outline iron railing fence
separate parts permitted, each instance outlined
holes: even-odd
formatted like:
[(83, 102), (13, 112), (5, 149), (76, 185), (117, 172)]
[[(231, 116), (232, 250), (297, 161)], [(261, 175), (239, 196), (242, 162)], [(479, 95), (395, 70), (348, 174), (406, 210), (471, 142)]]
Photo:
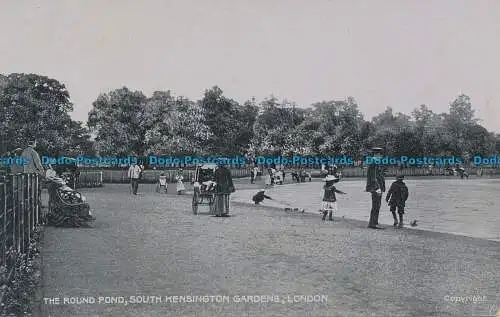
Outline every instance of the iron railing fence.
[[(4, 284), (8, 283), (12, 276), (17, 258), (21, 254), (25, 254), (28, 250), (29, 246), (35, 227), (43, 222), (45, 215), (41, 208), (41, 202), (40, 198), (41, 188), (40, 179), (37, 174), (5, 174), (0, 177), (0, 266), (6, 274), (6, 278), (1, 282)], [(0, 303), (3, 298), (2, 290), (0, 290)]]

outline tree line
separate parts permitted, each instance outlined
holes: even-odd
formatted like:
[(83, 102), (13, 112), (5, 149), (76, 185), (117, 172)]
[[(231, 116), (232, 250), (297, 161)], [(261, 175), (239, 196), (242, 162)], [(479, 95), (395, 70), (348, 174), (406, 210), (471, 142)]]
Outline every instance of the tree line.
[(500, 148), (500, 135), (490, 132), (481, 125), (475, 114), (471, 99), (466, 95), (457, 96), (450, 104), (448, 113), (436, 113), (427, 105), (419, 105), (410, 115), (396, 112), (390, 107), (370, 120), (365, 119), (354, 98), (318, 102), (306, 107), (287, 100), (280, 100), (272, 95), (259, 103), (253, 98), (241, 104), (225, 95), (217, 85), (206, 90), (202, 99), (195, 101), (181, 96), (176, 98), (171, 91), (157, 91), (148, 97), (143, 92), (123, 87), (98, 96), (93, 103), (86, 124), (70, 119), (73, 105), (65, 85), (55, 79), (35, 74), (15, 74), (0, 77), (1, 153), (6, 153), (18, 147), (24, 147), (30, 139), (37, 137), (41, 153), (53, 156), (61, 155), (72, 156), (82, 155), (125, 156), (133, 152), (139, 155), (221, 155), (225, 156), (248, 155), (285, 155), (344, 155), (356, 158), (362, 157), (371, 146), (383, 146), (389, 155), (453, 155), (467, 157), (478, 155), (486, 156), (497, 153)]

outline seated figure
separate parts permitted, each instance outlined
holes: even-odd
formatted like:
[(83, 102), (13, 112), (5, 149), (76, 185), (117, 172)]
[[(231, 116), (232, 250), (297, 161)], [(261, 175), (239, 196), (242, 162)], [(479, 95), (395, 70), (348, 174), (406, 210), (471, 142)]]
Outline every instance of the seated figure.
[(85, 222), (94, 221), (95, 217), (91, 214), (89, 205), (86, 201), (85, 196), (70, 187), (66, 183), (57, 173), (50, 165), (46, 172), (46, 180), (49, 181), (49, 212), (47, 216), (50, 224), (58, 226), (66, 226), (79, 227), (87, 223)]
[(202, 182), (202, 190), (209, 191), (214, 190), (216, 186), (216, 182), (215, 182), (211, 180), (206, 180), (208, 181)]

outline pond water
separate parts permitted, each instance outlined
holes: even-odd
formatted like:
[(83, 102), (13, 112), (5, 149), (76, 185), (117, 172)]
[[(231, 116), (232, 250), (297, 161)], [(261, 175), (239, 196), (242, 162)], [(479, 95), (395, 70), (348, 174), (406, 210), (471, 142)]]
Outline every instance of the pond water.
[[(500, 241), (500, 179), (427, 179), (409, 178), (404, 181), (408, 186), (410, 195), (405, 208), (405, 227), (413, 220), (418, 220), (418, 229), (450, 233), (492, 240)], [(368, 221), (371, 207), (371, 194), (364, 192), (366, 180), (343, 180), (337, 184), (337, 188), (348, 195), (337, 195), (339, 211), (336, 216), (360, 220)], [(306, 212), (315, 213), (320, 217), (319, 210), (323, 193), (322, 188), (324, 183), (320, 182), (305, 183), (277, 186), (267, 191), (268, 195), (297, 207), (306, 209)], [(393, 219), (386, 202), (384, 193), (379, 219), (379, 223), (386, 225), (392, 225)], [(248, 202), (256, 190), (240, 190), (233, 195), (234, 200)], [(262, 205), (277, 206), (283, 206), (274, 202), (266, 200)], [(393, 180), (389, 179), (385, 182), (388, 189)]]

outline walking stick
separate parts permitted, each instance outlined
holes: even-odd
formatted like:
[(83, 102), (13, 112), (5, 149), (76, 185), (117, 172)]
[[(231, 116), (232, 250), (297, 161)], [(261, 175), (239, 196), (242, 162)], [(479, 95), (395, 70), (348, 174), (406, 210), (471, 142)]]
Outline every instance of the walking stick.
[(289, 207), (295, 211), (299, 211), (300, 210), (301, 212), (305, 212), (305, 209), (301, 209), (293, 206), (288, 203), (286, 203), (286, 202), (274, 199), (270, 199), (273, 200), (284, 205)]
[(273, 198), (274, 199), (270, 199), (273, 200), (284, 205), (291, 207), (291, 205), (290, 204), (283, 201), (278, 200)]

